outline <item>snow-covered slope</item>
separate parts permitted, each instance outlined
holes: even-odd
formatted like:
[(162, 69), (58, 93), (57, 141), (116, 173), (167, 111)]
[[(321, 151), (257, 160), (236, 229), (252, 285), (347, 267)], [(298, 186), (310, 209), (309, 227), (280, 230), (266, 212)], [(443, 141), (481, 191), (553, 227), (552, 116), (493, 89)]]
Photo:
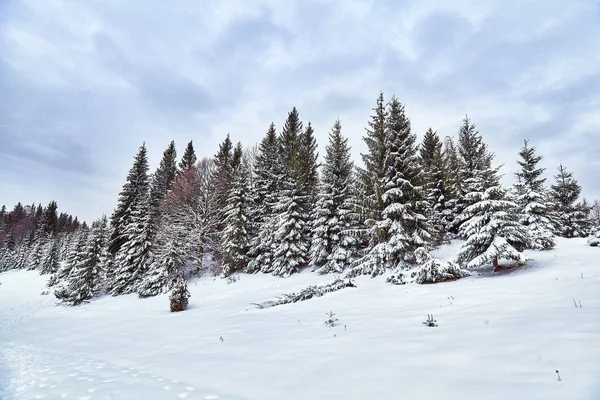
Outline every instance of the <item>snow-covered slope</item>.
[[(357, 286), (304, 302), (260, 310), (249, 305), (314, 284), (330, 282), (333, 277), (304, 273), (288, 279), (243, 275), (239, 281), (228, 285), (224, 280), (207, 278), (191, 283), (190, 310), (170, 314), (167, 296), (139, 300), (136, 296), (104, 297), (78, 308), (54, 307), (54, 296), (40, 296), (46, 279), (34, 272), (20, 271), (0, 274), (0, 399), (274, 399), (448, 399), (600, 399), (600, 252), (580, 239), (560, 240), (557, 250), (527, 254), (536, 259), (520, 271), (494, 276), (489, 274), (436, 285), (392, 286), (381, 279), (358, 278)], [(340, 323), (331, 329), (323, 324), (329, 311), (334, 311)], [(428, 314), (434, 314), (440, 326), (431, 328), (422, 324)], [(555, 370), (559, 370), (562, 380), (558, 382)], [(442, 248), (440, 258), (449, 253)], [(576, 309), (573, 299), (583, 307)]]

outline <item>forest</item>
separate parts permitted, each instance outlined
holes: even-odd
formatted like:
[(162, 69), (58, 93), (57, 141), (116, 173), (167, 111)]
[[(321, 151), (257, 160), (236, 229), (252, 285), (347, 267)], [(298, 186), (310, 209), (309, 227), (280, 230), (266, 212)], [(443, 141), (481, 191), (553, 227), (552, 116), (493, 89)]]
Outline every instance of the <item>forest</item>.
[[(529, 249), (544, 251), (555, 247), (555, 237), (590, 237), (589, 244), (596, 246), (600, 243), (600, 202), (580, 199), (582, 188), (565, 165), (556, 166), (553, 183), (545, 183), (543, 158), (526, 139), (516, 157), (519, 169), (510, 188), (501, 185), (501, 169), (474, 123), (465, 115), (456, 136), (442, 137), (430, 127), (419, 141), (401, 102), (394, 96), (386, 101), (382, 92), (376, 101), (363, 138), (367, 149), (361, 160), (353, 160), (341, 120), (334, 121), (321, 160), (312, 123), (304, 124), (296, 107), (289, 112), (281, 129), (271, 123), (259, 144), (233, 143), (228, 134), (212, 157), (197, 158), (191, 140), (178, 160), (175, 143), (169, 143), (155, 172), (150, 173), (146, 145), (141, 145), (119, 194), (117, 206), (110, 217), (103, 216), (89, 225), (59, 210), (57, 203), (5, 206), (0, 209), (0, 270), (27, 269), (50, 275), (48, 292), (65, 304), (79, 305), (105, 293), (114, 296), (136, 293), (142, 298), (170, 292), (171, 311), (185, 310), (188, 300), (187, 280), (208, 273), (234, 281), (238, 273), (260, 273), (286, 277), (306, 269), (319, 274), (331, 274), (338, 279), (332, 286), (343, 288), (352, 283), (335, 283), (361, 275), (384, 276), (390, 284), (431, 283), (459, 279), (488, 264), (496, 269), (521, 266), (527, 262), (522, 251)], [(456, 238), (465, 240), (454, 262), (442, 262), (430, 256), (433, 249)]]

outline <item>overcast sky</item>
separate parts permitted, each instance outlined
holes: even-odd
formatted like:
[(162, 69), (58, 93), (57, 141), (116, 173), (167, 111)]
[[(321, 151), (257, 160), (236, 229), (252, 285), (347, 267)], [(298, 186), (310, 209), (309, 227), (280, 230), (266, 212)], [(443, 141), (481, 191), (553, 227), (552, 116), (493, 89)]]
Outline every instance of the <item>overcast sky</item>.
[(397, 96), (405, 105), (414, 130), (420, 137), (430, 125), (443, 136), (456, 135), (462, 119), (467, 112), (503, 165), (507, 184), (515, 170), (517, 151), (526, 137), (537, 148), (550, 179), (560, 161), (573, 171), (588, 198), (600, 198), (600, 6), (597, 0), (539, 0), (487, 1), (475, 0), (299, 1), (91, 0), (0, 0), (0, 204), (58, 201), (60, 209), (90, 221), (104, 213), (110, 214), (139, 145), (146, 141), (153, 170), (170, 140), (175, 140), (180, 156), (186, 143), (192, 138), (199, 156), (212, 156), (227, 133), (249, 146), (260, 139), (272, 120), (280, 129), (289, 110), (296, 105), (304, 122), (313, 123), (322, 154), (330, 127), (339, 116), (356, 158), (365, 149), (361, 138), (378, 93)]

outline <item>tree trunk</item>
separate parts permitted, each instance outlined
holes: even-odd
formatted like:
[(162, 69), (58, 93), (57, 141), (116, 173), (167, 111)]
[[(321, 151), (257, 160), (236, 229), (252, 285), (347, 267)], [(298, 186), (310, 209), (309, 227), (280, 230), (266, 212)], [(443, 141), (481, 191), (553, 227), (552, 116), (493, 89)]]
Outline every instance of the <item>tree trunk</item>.
[(496, 271), (497, 271), (499, 265), (498, 264), (498, 257), (496, 256), (493, 261), (493, 270)]

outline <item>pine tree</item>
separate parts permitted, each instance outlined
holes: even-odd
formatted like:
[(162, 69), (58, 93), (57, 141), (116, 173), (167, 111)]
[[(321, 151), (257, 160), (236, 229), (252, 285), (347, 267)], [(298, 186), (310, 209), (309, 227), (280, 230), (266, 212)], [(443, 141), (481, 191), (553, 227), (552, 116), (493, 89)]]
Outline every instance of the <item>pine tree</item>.
[(183, 268), (186, 262), (186, 245), (184, 236), (188, 232), (184, 232), (176, 225), (168, 225), (162, 227), (161, 232), (158, 237), (160, 245), (158, 248), (158, 254), (139, 287), (138, 293), (141, 298), (155, 296), (165, 292), (173, 282), (176, 277), (183, 275)]
[(250, 191), (248, 179), (248, 172), (244, 166), (239, 165), (234, 173), (232, 184), (227, 201), (227, 206), (224, 211), (224, 229), (222, 233), (222, 253), (223, 275), (228, 276), (235, 272), (239, 271), (247, 267), (248, 259), (247, 253), (249, 248), (249, 240), (248, 233), (249, 217), (248, 206)]
[(449, 191), (446, 185), (447, 179), (447, 163), (445, 162), (442, 143), (437, 133), (429, 128), (424, 137), (420, 150), (420, 159), (422, 170), (423, 187), (426, 193), (425, 197), (431, 206), (427, 215), (430, 221), (436, 237), (435, 244), (440, 245), (443, 241), (448, 229), (451, 219), (451, 206), (448, 202), (449, 198)]
[(303, 124), (299, 116), (297, 109), (293, 107), (292, 111), (289, 112), (279, 140), (279, 146), (280, 158), (284, 163), (284, 168), (286, 172), (291, 172), (297, 177), (301, 176), (299, 165), (299, 159), (300, 141), (303, 128)]
[(177, 158), (174, 140), (172, 141), (164, 152), (158, 168), (152, 178), (152, 182), (150, 192), (150, 205), (152, 209), (153, 217), (156, 221), (157, 224), (160, 206), (162, 201), (171, 189), (177, 173), (176, 156)]
[(431, 229), (425, 215), (428, 204), (424, 198), (419, 169), (415, 135), (411, 133), (410, 121), (405, 114), (404, 107), (395, 97), (389, 103), (385, 128), (387, 153), (385, 157), (386, 172), (381, 181), (380, 187), (383, 192), (381, 199), (384, 207), (380, 217), (371, 229), (371, 248), (364, 258), (349, 272), (349, 276), (364, 274), (375, 276), (381, 274), (387, 269), (404, 268), (415, 262), (414, 251), (420, 247), (428, 247), (431, 240)]
[(54, 237), (58, 232), (58, 216), (57, 209), (58, 207), (56, 201), (51, 201), (44, 209), (43, 214), (40, 225), (40, 234), (43, 234), (45, 238)]
[(124, 232), (128, 225), (132, 223), (132, 215), (140, 205), (147, 202), (147, 197), (149, 192), (148, 163), (146, 146), (143, 143), (134, 159), (134, 163), (128, 174), (126, 182), (123, 187), (118, 199), (118, 204), (111, 218), (112, 233), (110, 238), (109, 251), (114, 255), (118, 252), (123, 245), (128, 239)]
[(382, 196), (383, 196), (383, 189), (381, 185), (382, 180), (386, 173), (387, 168), (386, 163), (388, 152), (387, 148), (386, 123), (388, 118), (383, 93), (380, 93), (375, 106), (374, 111), (363, 139), (368, 149), (367, 154), (362, 154), (362, 158), (364, 165), (364, 170), (360, 170), (364, 188), (362, 201), (365, 214), (366, 223), (372, 225), (374, 221), (379, 220), (384, 207)]
[(518, 163), (522, 169), (515, 174), (517, 178), (517, 182), (514, 186), (521, 224), (527, 227), (530, 248), (538, 250), (545, 250), (553, 248), (555, 245), (554, 235), (552, 231), (551, 214), (551, 209), (548, 203), (546, 190), (544, 186), (545, 179), (542, 175), (545, 169), (536, 167), (542, 157), (535, 155), (535, 147), (530, 147), (526, 139), (519, 153), (521, 159)]
[(60, 240), (56, 238), (49, 241), (45, 244), (43, 259), (40, 268), (40, 274), (51, 274), (59, 270), (60, 254)]
[(59, 269), (54, 273), (53, 273), (48, 282), (48, 287), (51, 287), (59, 285), (55, 294), (60, 299), (66, 298), (70, 295), (71, 291), (68, 284), (72, 273), (80, 266), (84, 259), (89, 232), (84, 229), (80, 229), (73, 234), (76, 235), (68, 252), (66, 258), (62, 263)]
[[(451, 231), (456, 233), (460, 225), (465, 221), (461, 219), (462, 212), (470, 205), (474, 204), (475, 198), (469, 194), (475, 192), (480, 192), (490, 187), (495, 186), (498, 179), (494, 171), (491, 167), (491, 162), (493, 155), (488, 149), (475, 125), (474, 125), (466, 115), (459, 131), (458, 156), (459, 165), (458, 180), (456, 187), (456, 198), (454, 210), (455, 218), (452, 224)], [(483, 188), (479, 186), (483, 183)]]
[(187, 145), (185, 151), (181, 160), (179, 164), (178, 173), (182, 174), (194, 167), (196, 164), (197, 159), (193, 145), (193, 141), (190, 141)]
[(111, 238), (109, 249), (114, 256), (113, 276), (114, 280), (111, 284), (111, 294), (115, 295), (131, 293), (137, 289), (137, 285), (147, 269), (152, 260), (151, 241), (153, 233), (150, 208), (149, 189), (148, 164), (145, 145), (142, 145), (134, 161), (134, 165), (130, 171), (127, 180), (119, 197), (118, 205), (112, 217), (112, 225), (113, 231)]
[(248, 254), (250, 258), (246, 271), (251, 273), (261, 271), (268, 273), (272, 272), (272, 255), (275, 232), (277, 228), (276, 218), (274, 218), (274, 209), (282, 186), (283, 170), (283, 164), (279, 154), (279, 140), (273, 123), (272, 122), (265, 136), (259, 144), (258, 155), (254, 167), (255, 181), (252, 190), (250, 206), (250, 230), (252, 235)]
[(581, 187), (571, 173), (561, 164), (558, 168), (558, 173), (555, 177), (555, 184), (552, 185), (549, 194), (555, 216), (555, 233), (560, 236), (568, 238), (577, 237), (586, 237), (589, 233), (589, 221), (587, 221), (587, 216), (591, 208), (581, 202), (577, 202), (581, 192)]
[(188, 290), (186, 280), (182, 277), (177, 277), (172, 285), (172, 289), (170, 297), (170, 308), (171, 312), (177, 312), (184, 311), (188, 306), (190, 294)]
[(339, 118), (334, 124), (329, 135), (329, 142), (326, 150), (321, 187), (312, 224), (313, 237), (310, 253), (310, 261), (314, 270), (320, 273), (341, 272), (349, 266), (356, 258), (358, 251), (358, 240), (355, 233), (356, 225), (356, 217), (354, 212), (353, 173), (354, 169), (348, 144), (348, 139), (341, 135), (341, 123)]
[(216, 167), (215, 180), (215, 189), (217, 193), (218, 203), (221, 210), (225, 207), (233, 173), (233, 167), (232, 162), (234, 150), (232, 141), (230, 139), (229, 133), (223, 143), (219, 145), (219, 150), (214, 157), (214, 162)]
[(108, 256), (107, 247), (108, 225), (108, 221), (106, 217), (102, 217), (100, 220), (95, 222), (89, 235), (87, 242), (84, 247), (79, 253), (72, 269), (64, 285), (55, 291), (55, 295), (64, 302), (74, 305), (78, 305), (89, 300), (97, 295), (103, 288), (103, 279), (106, 272)]
[(517, 204), (505, 199), (506, 191), (501, 188), (497, 174), (498, 168), (494, 169), (490, 166), (483, 170), (479, 168), (480, 176), (470, 178), (469, 187), (472, 191), (465, 195), (465, 202), (470, 205), (465, 208), (459, 217), (463, 222), (459, 228), (459, 234), (467, 239), (458, 254), (458, 262), (467, 268), (474, 268), (491, 263), (496, 270), (500, 257), (513, 260), (520, 264), (524, 263), (525, 259), (522, 252), (527, 246), (528, 241), (526, 228), (518, 221)]

